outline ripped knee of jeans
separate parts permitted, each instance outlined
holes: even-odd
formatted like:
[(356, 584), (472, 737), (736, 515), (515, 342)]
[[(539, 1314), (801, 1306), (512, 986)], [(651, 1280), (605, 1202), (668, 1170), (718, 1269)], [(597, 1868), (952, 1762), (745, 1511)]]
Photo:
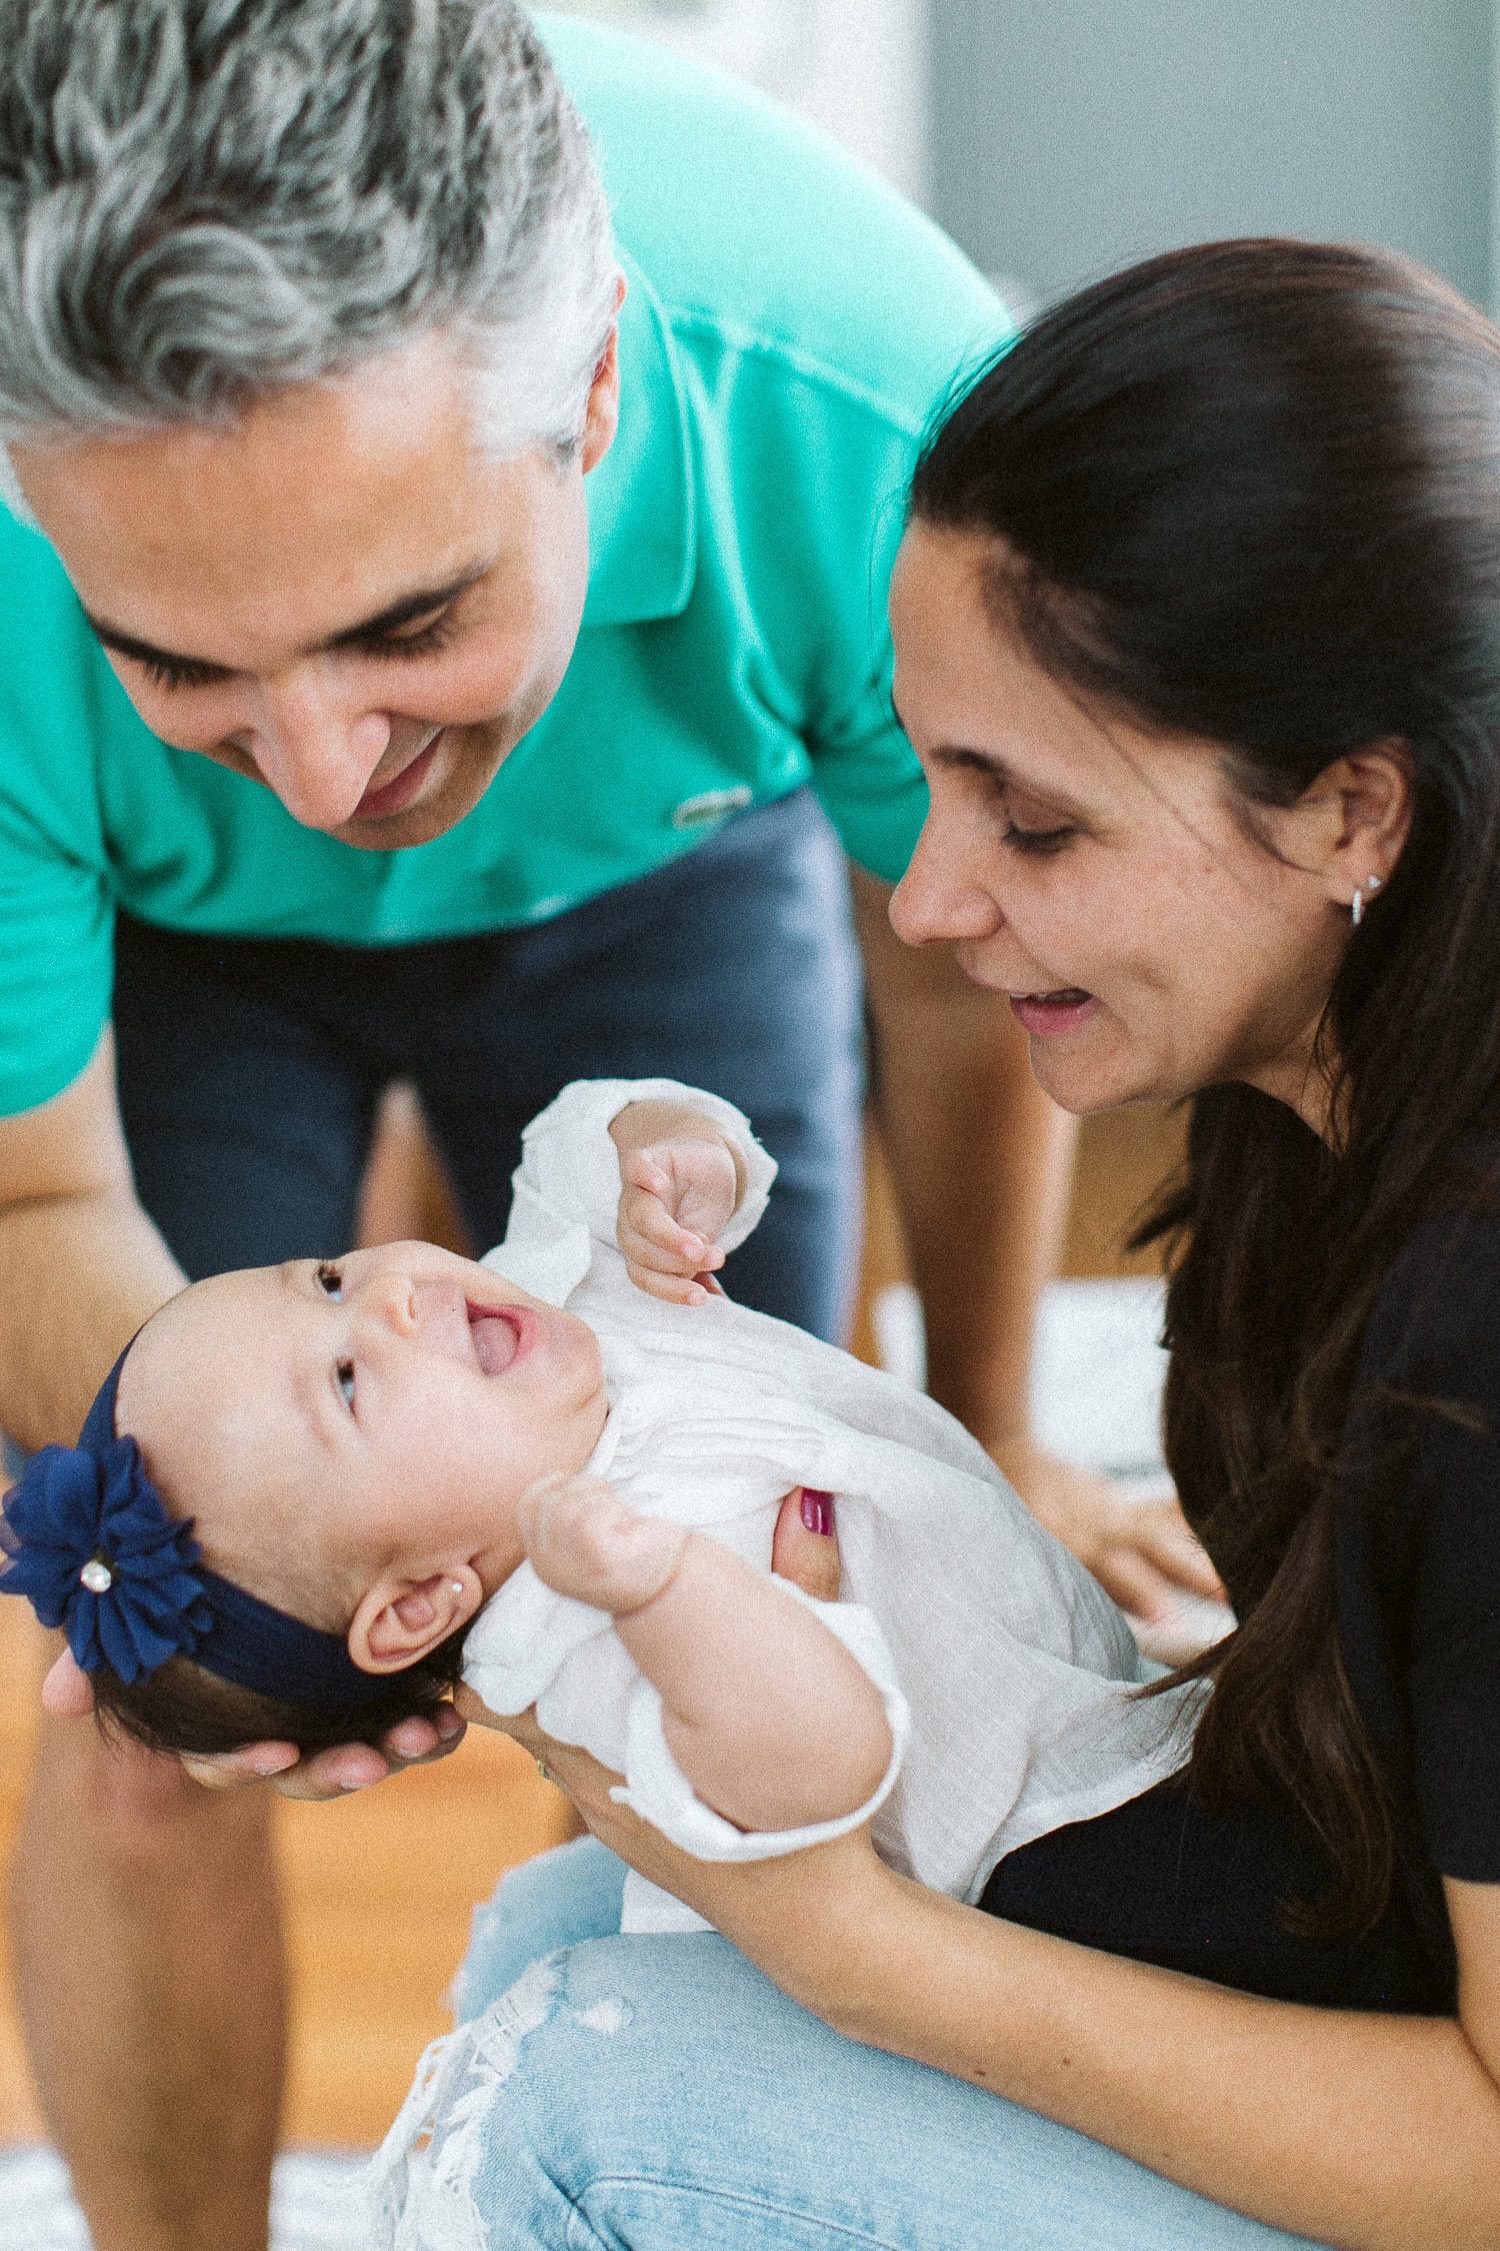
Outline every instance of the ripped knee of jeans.
[(412, 2088), (367, 2174), (370, 2243), (384, 2251), (485, 2251), (485, 2232), (474, 2198), (474, 2184), (483, 2149), (483, 2127), (497, 2092), (516, 2071), (525, 2041), (554, 2015), (561, 1993), (560, 1956), (539, 1959), (485, 2012), (432, 2043), (421, 2059)]

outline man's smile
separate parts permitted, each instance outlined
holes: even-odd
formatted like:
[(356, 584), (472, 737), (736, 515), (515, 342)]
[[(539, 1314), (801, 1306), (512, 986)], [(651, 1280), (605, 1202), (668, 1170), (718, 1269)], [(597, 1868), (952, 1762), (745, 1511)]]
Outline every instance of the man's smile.
[(351, 817), (356, 820), (377, 819), (405, 811), (420, 793), (430, 772), (446, 730), (439, 728), (432, 731), (417, 752), (397, 774), (380, 784), (368, 786)]

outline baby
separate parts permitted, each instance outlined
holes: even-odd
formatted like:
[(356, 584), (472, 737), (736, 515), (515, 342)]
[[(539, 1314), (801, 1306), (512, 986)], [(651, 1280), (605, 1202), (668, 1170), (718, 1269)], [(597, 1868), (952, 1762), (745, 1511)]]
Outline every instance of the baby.
[[(1049, 1829), (1104, 1811), (1158, 1782), (1186, 1759), (1197, 1692), (1141, 1700), (1138, 1652), (1122, 1616), (1073, 1557), (1035, 1524), (974, 1440), (931, 1401), (787, 1325), (730, 1304), (711, 1276), (762, 1213), (775, 1169), (732, 1106), (668, 1081), (572, 1085), (528, 1130), (505, 1244), (478, 1265), (418, 1243), (218, 1277), (186, 1289), (147, 1323), (102, 1390), (77, 1449), (44, 1449), (5, 1503), (6, 1591), (27, 1594), (93, 1675), (100, 1710), (161, 1747), (204, 1752), (266, 1737), (317, 1745), (376, 1736), (461, 1676), (502, 1715), (536, 1705), (540, 1725), (622, 1772), (625, 1801), (700, 1858), (789, 1852), (872, 1817), (884, 1857), (919, 1880), (972, 1901), (1001, 1856)], [(836, 1496), (844, 1599), (821, 1604), (768, 1573), (779, 1502), (797, 1485)], [(633, 1880), (626, 1928), (698, 1927), (683, 1908)]]

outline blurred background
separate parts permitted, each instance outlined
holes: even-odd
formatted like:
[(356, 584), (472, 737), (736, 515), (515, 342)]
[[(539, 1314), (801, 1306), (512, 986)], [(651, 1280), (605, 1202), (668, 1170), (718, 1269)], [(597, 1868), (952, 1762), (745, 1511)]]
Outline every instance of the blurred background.
[(1043, 302), (1096, 274), (1157, 250), (1219, 235), (1278, 232), (1382, 242), (1405, 249), (1491, 309), (1497, 291), (1497, 15), (1493, 0), (1247, 0), (1232, 8), (1194, 0), (777, 0), (593, 0), (563, 11), (614, 20), (726, 65), (815, 118), (922, 203), (988, 273), (1011, 278), (1024, 304)]
[[(1207, 236), (1268, 231), (1379, 241), (1408, 251), (1493, 311), (1500, 286), (1495, 0), (1044, 0), (582, 0), (573, 8), (722, 65), (804, 112), (929, 211), (1024, 312), (1129, 259)], [(462, 1946), (470, 1907), (499, 1869), (567, 1833), (566, 1808), (522, 1757), (493, 1736), (461, 1759), (337, 1809), (283, 1808), (289, 1913), (300, 1996), (288, 2134), (302, 2145), (370, 2147), (394, 2112), (422, 2044), (445, 2024), (441, 1991)], [(1121, 1248), (1130, 1220), (1179, 1153), (1180, 1119), (1139, 1109), (1086, 1125), (1065, 1268), (1045, 1314), (1037, 1384), (1042, 1431), (1066, 1450), (1115, 1469), (1150, 1473), (1154, 1454), (1156, 1283)], [(409, 1097), (392, 1095), (366, 1201), (368, 1238), (444, 1230), (452, 1224)], [(858, 1348), (917, 1373), (921, 1337), (902, 1281), (902, 1251), (876, 1150), (872, 1152), (869, 1241)], [(16, 1813), (34, 1705), (32, 1643), (13, 1603), (0, 1623), (0, 1865)], [(72, 2251), (84, 2241), (59, 2214), (49, 2159), (0, 2159), (0, 2251)], [(13, 2011), (0, 1977), (0, 2148), (40, 2138)], [(346, 2219), (330, 2205), (327, 2221), (303, 2217), (298, 2243), (347, 2243)], [(414, 1850), (437, 1824), (445, 1837), (440, 1856)]]

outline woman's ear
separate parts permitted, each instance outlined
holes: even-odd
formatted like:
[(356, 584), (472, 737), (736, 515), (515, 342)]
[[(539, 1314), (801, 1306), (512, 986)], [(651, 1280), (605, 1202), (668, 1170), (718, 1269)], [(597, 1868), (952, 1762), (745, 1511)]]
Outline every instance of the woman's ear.
[(1389, 882), (1409, 836), (1414, 807), (1414, 764), (1409, 747), (1400, 737), (1374, 741), (1342, 756), (1322, 773), (1308, 795), (1320, 801), (1325, 810), (1327, 847), (1323, 865), (1330, 898), (1343, 909), (1351, 908), (1357, 893), (1367, 896)]
[(374, 1674), (395, 1673), (419, 1662), (473, 1617), (484, 1600), (482, 1584), (470, 1564), (464, 1563), (421, 1580), (391, 1575), (380, 1580), (363, 1595), (348, 1630), (347, 1644), (351, 1658), (360, 1669)]

